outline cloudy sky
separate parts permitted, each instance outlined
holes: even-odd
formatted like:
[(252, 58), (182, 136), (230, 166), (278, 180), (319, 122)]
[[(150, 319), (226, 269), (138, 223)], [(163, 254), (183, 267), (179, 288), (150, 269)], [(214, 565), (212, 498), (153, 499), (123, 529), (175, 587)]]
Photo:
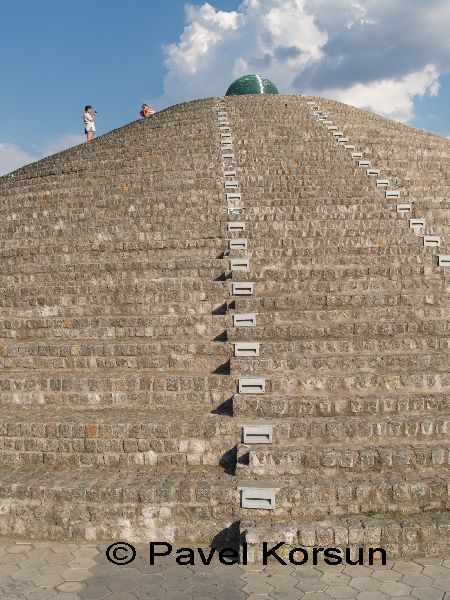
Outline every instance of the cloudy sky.
[(235, 0), (186, 1), (182, 0), (98, 0), (94, 5), (67, 0), (16, 0), (2, 6), (0, 25), (0, 60), (2, 79), (0, 98), (0, 174), (64, 148), (83, 141), (82, 109), (88, 102), (98, 109), (97, 129), (100, 134), (135, 119), (142, 102), (149, 101), (159, 108), (190, 99), (223, 94), (230, 82), (240, 75), (257, 72), (272, 79), (282, 94), (311, 93), (343, 101), (445, 136), (450, 136), (450, 34), (450, 0)]

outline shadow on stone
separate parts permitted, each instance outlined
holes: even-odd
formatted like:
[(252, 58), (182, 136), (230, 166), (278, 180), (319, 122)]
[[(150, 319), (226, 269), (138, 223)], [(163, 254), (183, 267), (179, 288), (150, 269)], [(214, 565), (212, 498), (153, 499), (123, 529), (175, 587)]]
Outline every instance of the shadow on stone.
[(229, 398), (221, 404), (216, 408), (211, 411), (211, 414), (224, 415), (228, 416), (232, 416), (232, 398)]

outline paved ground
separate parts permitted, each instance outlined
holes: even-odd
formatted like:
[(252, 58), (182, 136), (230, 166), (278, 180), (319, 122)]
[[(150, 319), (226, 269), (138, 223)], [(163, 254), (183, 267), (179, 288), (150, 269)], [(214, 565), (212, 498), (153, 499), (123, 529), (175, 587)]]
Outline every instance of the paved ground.
[(422, 600), (450, 600), (450, 560), (436, 559), (394, 562), (386, 567), (307, 567), (273, 566), (264, 568), (255, 566), (223, 566), (217, 561), (210, 566), (181, 567), (171, 558), (164, 559), (155, 567), (146, 563), (146, 546), (137, 547), (136, 560), (125, 566), (112, 565), (105, 557), (106, 546), (47, 542), (39, 543), (10, 542), (2, 540), (0, 544), (0, 598), (7, 600), (143, 600), (300, 600), (356, 599), (361, 600), (411, 599)]

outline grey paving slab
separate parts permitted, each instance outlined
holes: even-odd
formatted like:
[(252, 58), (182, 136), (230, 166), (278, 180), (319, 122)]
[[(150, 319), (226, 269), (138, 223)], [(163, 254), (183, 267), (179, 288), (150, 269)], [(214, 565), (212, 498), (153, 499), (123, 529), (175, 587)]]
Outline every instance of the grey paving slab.
[(35, 588), (25, 593), (24, 597), (27, 600), (49, 600), (54, 594), (54, 589), (49, 589)]
[(356, 577), (350, 580), (349, 585), (354, 588), (361, 591), (365, 591), (378, 590), (381, 586), (381, 582), (371, 577)]
[(381, 585), (380, 590), (381, 591), (393, 597), (406, 596), (410, 595), (412, 587), (397, 581), (394, 582), (386, 582)]
[(357, 600), (388, 600), (389, 597), (385, 594), (377, 590), (367, 590), (362, 592), (357, 596)]
[(445, 592), (450, 592), (450, 577), (446, 577), (448, 578), (439, 578), (435, 579), (433, 585), (437, 588)]
[(106, 587), (90, 585), (89, 587), (85, 587), (80, 591), (79, 595), (82, 600), (102, 600), (112, 593), (111, 592), (110, 589)]
[(422, 574), (409, 574), (404, 576), (401, 580), (401, 582), (411, 586), (412, 587), (420, 587), (433, 586), (433, 578), (427, 576)]
[(208, 565), (179, 566), (170, 557), (158, 560), (158, 565), (148, 565), (145, 545), (137, 547), (140, 554), (133, 563), (126, 566), (113, 565), (105, 558), (106, 545), (82, 545), (47, 542), (43, 543), (19, 544), (8, 542), (0, 545), (0, 599), (52, 600), (203, 600), (294, 600), (402, 600), (406, 598), (420, 600), (450, 600), (450, 560), (421, 559), (417, 561), (396, 561), (385, 567), (346, 566), (340, 565), (335, 568), (327, 565), (295, 567), (291, 565), (271, 565), (225, 566), (218, 562)]
[(332, 598), (348, 600), (358, 597), (359, 591), (347, 585), (332, 585), (325, 590)]
[(435, 588), (436, 587), (432, 587), (426, 586), (428, 587), (418, 587), (412, 590), (411, 595), (415, 598), (419, 600), (442, 600), (443, 596), (444, 596), (444, 592)]
[(394, 582), (402, 579), (402, 573), (394, 570), (377, 570), (370, 576), (382, 582)]
[(417, 574), (422, 572), (424, 567), (417, 562), (409, 561), (396, 561), (392, 568), (396, 571), (400, 572), (404, 574)]

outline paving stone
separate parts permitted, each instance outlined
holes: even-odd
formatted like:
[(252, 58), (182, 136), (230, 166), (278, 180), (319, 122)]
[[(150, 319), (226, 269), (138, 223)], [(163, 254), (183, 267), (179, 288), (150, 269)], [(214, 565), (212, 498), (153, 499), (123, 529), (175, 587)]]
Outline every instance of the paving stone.
[(195, 583), (188, 589), (188, 593), (194, 597), (202, 595), (209, 597), (214, 598), (217, 591), (217, 589), (214, 585), (210, 584), (206, 584)]
[(363, 591), (357, 596), (357, 600), (389, 600), (390, 596), (386, 595), (386, 594), (381, 592), (378, 590), (366, 590), (368, 591)]
[(55, 553), (55, 554), (51, 559), (51, 564), (54, 565), (62, 565), (67, 566), (68, 563), (74, 558), (72, 554), (60, 553)]
[(17, 570), (17, 565), (12, 563), (4, 564), (0, 564), (0, 576), (7, 575)]
[(382, 582), (394, 582), (400, 580), (403, 576), (401, 572), (390, 570), (375, 570), (371, 577), (378, 580)]
[(99, 587), (107, 587), (108, 584), (111, 580), (111, 576), (103, 574), (91, 574), (89, 577), (84, 580), (86, 584), (86, 585), (90, 586)]
[(432, 585), (440, 590), (447, 592), (450, 592), (450, 577), (445, 577), (447, 578), (436, 578), (433, 583)]
[(323, 574), (323, 572), (314, 567), (298, 567), (292, 575), (297, 576), (301, 579), (306, 580), (315, 580), (321, 578)]
[(100, 552), (98, 547), (96, 546), (82, 546), (72, 552), (73, 556), (77, 558), (93, 558), (97, 556)]
[(283, 575), (281, 574), (273, 575), (270, 573), (264, 581), (271, 586), (275, 590), (289, 590), (295, 587), (299, 581), (303, 581), (297, 576)]
[(226, 586), (224, 589), (220, 589), (216, 594), (216, 600), (248, 600), (246, 594), (242, 590), (238, 590), (235, 588), (231, 588), (227, 589)]
[(344, 568), (343, 573), (352, 577), (370, 577), (375, 570), (372, 568), (361, 565), (348, 565)]
[(73, 581), (67, 581), (63, 583), (58, 585), (57, 588), (58, 592), (69, 592), (74, 593), (78, 592), (83, 589), (84, 585), (84, 584), (81, 583), (76, 581), (72, 582)]
[(131, 580), (127, 578), (120, 577), (120, 575), (115, 576), (117, 577), (112, 577), (109, 582), (107, 586), (111, 591), (118, 592), (133, 592), (139, 585), (139, 579)]
[(272, 585), (268, 584), (263, 581), (259, 582), (254, 581), (249, 583), (244, 587), (242, 588), (245, 593), (252, 594), (263, 594), (267, 595), (271, 593), (274, 589)]
[(55, 595), (54, 588), (38, 588), (34, 587), (34, 589), (26, 592), (23, 597), (29, 600), (48, 600)]
[(437, 566), (425, 566), (423, 571), (422, 574), (429, 577), (434, 579), (441, 578), (448, 578), (450, 575), (450, 571), (444, 567), (435, 565)]
[(419, 558), (415, 558), (414, 561), (418, 564), (425, 566), (441, 566), (443, 561), (443, 559), (442, 558), (434, 557), (423, 557)]
[(412, 590), (411, 595), (419, 600), (442, 600), (444, 596), (444, 592), (433, 587), (417, 587)]
[(89, 569), (97, 564), (96, 563), (92, 558), (87, 557), (79, 558), (77, 557), (67, 563), (67, 566), (71, 568), (77, 569)]
[(91, 576), (90, 570), (86, 569), (77, 569), (65, 569), (61, 571), (61, 577), (66, 581), (77, 581), (82, 582)]
[[(261, 571), (263, 572), (244, 572), (241, 576), (241, 578), (247, 582), (247, 584), (252, 583), (258, 583), (262, 581), (266, 581), (269, 580), (269, 576), (267, 572), (265, 571)], [(213, 577), (212, 572), (210, 575), (212, 579)]]
[(349, 576), (342, 573), (338, 571), (334, 573), (335, 572), (328, 571), (321, 576), (321, 581), (330, 585), (334, 584), (341, 585), (348, 585), (352, 578)]
[[(205, 573), (195, 573), (188, 579), (193, 585), (208, 585), (215, 582), (214, 572), (210, 571)], [(249, 581), (243, 578), (243, 586)], [(166, 574), (163, 575), (167, 578)]]
[(371, 577), (356, 577), (352, 578), (348, 585), (362, 591), (378, 590), (381, 586), (381, 582)]
[(20, 565), (24, 559), (24, 555), (16, 554), (8, 554), (4, 553), (0, 558), (0, 565)]
[(401, 580), (401, 582), (411, 586), (412, 587), (424, 587), (433, 585), (433, 578), (428, 577), (422, 574), (409, 574), (404, 576)]
[(314, 579), (310, 578), (302, 581), (302, 579), (297, 583), (295, 587), (300, 590), (304, 592), (324, 592), (328, 588), (329, 584), (324, 582), (322, 578)]
[(121, 591), (115, 591), (110, 594), (107, 598), (109, 599), (107, 600), (136, 600), (136, 596), (133, 592)]
[(332, 598), (349, 600), (348, 599), (356, 598), (359, 592), (359, 591), (346, 585), (332, 585), (326, 589), (326, 593), (330, 595)]
[(33, 584), (39, 587), (48, 588), (52, 588), (63, 582), (65, 578), (64, 577), (63, 573), (60, 575), (55, 574), (43, 575), (39, 575), (33, 579)]
[[(262, 566), (267, 576), (274, 575), (281, 575), (283, 576), (294, 575), (298, 572), (299, 576), (301, 571), (300, 567), (296, 567), (288, 563), (287, 565), (282, 565), (278, 563), (274, 562), (265, 567)], [(247, 570), (241, 564), (239, 569)]]
[(396, 561), (393, 566), (393, 569), (400, 572), (404, 574), (418, 574), (422, 572), (424, 567), (416, 562), (410, 561)]
[(302, 598), (302, 600), (330, 600), (331, 596), (326, 593), (320, 592), (307, 592)]
[[(194, 571), (190, 567), (186, 566), (171, 566), (160, 572), (164, 575), (164, 577), (168, 579), (172, 577), (177, 578), (182, 578), (186, 579), (194, 577)], [(208, 575), (212, 577), (213, 575), (211, 568), (208, 572)]]
[(33, 549), (27, 553), (28, 558), (29, 560), (34, 559), (43, 559), (47, 561), (51, 561), (55, 557), (55, 553), (52, 548), (35, 548), (33, 545)]
[(44, 558), (37, 559), (39, 558), (29, 558), (25, 560), (20, 562), (20, 568), (23, 569), (33, 568), (40, 569), (43, 567), (47, 567), (50, 566), (50, 561)]
[(25, 554), (29, 553), (33, 549), (31, 545), (27, 544), (13, 544), (13, 545), (6, 547), (6, 552), (10, 554)]
[(79, 592), (79, 595), (82, 600), (102, 600), (111, 594), (111, 590), (104, 586), (93, 586), (89, 584)]
[(38, 569), (40, 573), (46, 575), (46, 574), (51, 575), (60, 575), (62, 572), (66, 570), (66, 565), (51, 565), (47, 564), (47, 565)]
[(41, 575), (41, 574), (39, 570), (35, 568), (24, 568), (26, 569), (21, 569), (11, 573), (10, 577), (15, 580), (22, 580), (20, 581), (32, 580)]
[(182, 591), (186, 590), (192, 586), (190, 579), (176, 578), (172, 577), (170, 578), (166, 578), (162, 586), (165, 589), (169, 591)]
[(304, 593), (300, 590), (296, 589), (290, 590), (279, 590), (281, 591), (276, 590), (272, 591), (269, 596), (278, 600), (298, 600), (304, 597)]
[(272, 569), (276, 569), (283, 566), (279, 564), (274, 562), (273, 564), (269, 565), (266, 567), (261, 563), (255, 562), (257, 563), (250, 563), (246, 565), (240, 565), (241, 570), (244, 572), (260, 572), (265, 571), (266, 568)]
[[(169, 592), (165, 591), (165, 594), (160, 597), (160, 599), (157, 595), (154, 600), (190, 600), (190, 597), (196, 598), (198, 596), (192, 595), (194, 596), (188, 596), (189, 592), (183, 592), (171, 591)], [(210, 598), (215, 598), (215, 596), (204, 596)], [(114, 600), (113, 598), (109, 599), (108, 597), (108, 600)], [(202, 597), (201, 594), (200, 597)]]
[(342, 572), (347, 565), (343, 564), (333, 565), (327, 565), (326, 563), (322, 563), (314, 567), (314, 569), (322, 573), (328, 573), (332, 572), (334, 573), (338, 573)]
[(380, 591), (389, 595), (393, 597), (402, 596), (408, 596), (411, 591), (411, 587), (407, 585), (397, 581), (393, 581), (391, 582), (383, 583), (380, 588)]
[[(158, 585), (147, 585), (145, 586), (138, 586), (133, 589), (132, 593), (140, 599), (145, 600), (153, 598), (158, 596), (162, 596), (166, 593), (167, 595), (168, 590)], [(111, 593), (110, 589), (107, 590)]]

